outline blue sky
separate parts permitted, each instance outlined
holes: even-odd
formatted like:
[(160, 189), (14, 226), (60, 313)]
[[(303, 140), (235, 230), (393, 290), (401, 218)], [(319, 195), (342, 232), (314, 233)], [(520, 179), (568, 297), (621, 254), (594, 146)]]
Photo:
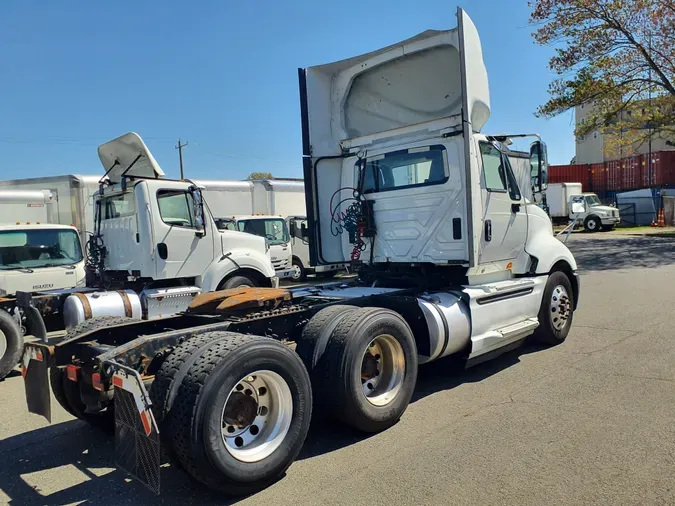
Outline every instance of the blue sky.
[[(169, 177), (178, 176), (177, 137), (189, 143), (183, 154), (187, 177), (242, 180), (252, 171), (270, 171), (276, 176), (301, 177), (301, 148), (297, 68), (333, 61), (377, 49), (430, 28), (445, 29), (456, 26), (455, 4), (437, 0), (396, 1), (342, 0), (338, 2), (269, 1), (241, 2), (205, 0), (190, 3), (170, 0), (133, 2), (5, 0), (0, 5), (0, 175), (3, 179), (75, 173), (94, 174), (102, 171), (96, 152), (97, 145), (131, 130), (141, 135)], [(481, 0), (461, 3), (478, 26), (490, 81), (492, 116), (485, 129), (486, 133), (538, 132), (545, 137), (552, 163), (568, 163), (574, 154), (571, 112), (552, 120), (535, 119), (533, 112), (547, 97), (547, 86), (552, 76), (546, 66), (552, 50), (536, 46), (529, 33), (527, 0)]]

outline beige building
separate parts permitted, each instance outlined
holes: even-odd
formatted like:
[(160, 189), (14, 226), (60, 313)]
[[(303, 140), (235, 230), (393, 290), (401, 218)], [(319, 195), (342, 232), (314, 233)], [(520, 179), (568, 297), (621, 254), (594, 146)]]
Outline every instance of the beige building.
[[(637, 143), (626, 146), (621, 146), (617, 138), (613, 138), (613, 134), (605, 134), (601, 131), (595, 131), (583, 137), (576, 137), (576, 153), (574, 161), (577, 164), (601, 163), (635, 155), (649, 153), (649, 142)], [(587, 120), (593, 110), (593, 104), (590, 103), (575, 107), (575, 124), (582, 124)], [(672, 143), (656, 134), (652, 136), (651, 152), (675, 149)], [(637, 114), (642, 113), (644, 109), (638, 110)], [(631, 114), (630, 110), (621, 114)], [(624, 133), (618, 133), (618, 137)]]

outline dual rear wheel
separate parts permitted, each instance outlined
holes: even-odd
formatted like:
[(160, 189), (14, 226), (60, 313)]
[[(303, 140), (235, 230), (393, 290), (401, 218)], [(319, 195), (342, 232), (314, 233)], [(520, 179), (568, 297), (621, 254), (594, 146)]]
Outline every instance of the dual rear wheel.
[(309, 429), (313, 407), (313, 393), (322, 411), (364, 431), (377, 432), (396, 423), (409, 403), (414, 388), (417, 371), (417, 356), (411, 330), (399, 315), (385, 309), (333, 306), (318, 312), (305, 328), (296, 353), (283, 344), (273, 339), (230, 332), (212, 332), (197, 336), (179, 345), (166, 359), (157, 373), (150, 390), (154, 414), (163, 437), (163, 446), (169, 457), (195, 479), (213, 489), (231, 495), (245, 495), (266, 487), (281, 477), (300, 452)]

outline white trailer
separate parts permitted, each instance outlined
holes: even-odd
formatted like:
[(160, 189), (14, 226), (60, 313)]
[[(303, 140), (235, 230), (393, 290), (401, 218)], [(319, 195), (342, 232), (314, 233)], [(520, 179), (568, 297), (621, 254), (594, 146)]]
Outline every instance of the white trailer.
[(46, 177), (8, 180), (0, 181), (0, 190), (27, 190), (40, 191), (47, 190), (51, 192), (54, 202), (54, 216), (52, 222), (64, 225), (74, 226), (80, 233), (82, 244), (86, 245), (88, 238), (94, 231), (94, 198), (99, 188), (99, 182), (102, 176), (90, 175), (65, 175)]
[(0, 189), (0, 224), (26, 224), (37, 223), (42, 224), (55, 223), (55, 200), (53, 194), (48, 190), (30, 190), (8, 189)]
[[(488, 360), (532, 338), (549, 347), (562, 344), (571, 328), (580, 290), (575, 259), (565, 245), (554, 237), (547, 213), (523, 197), (506, 157), (493, 138), (481, 132), (490, 115), (488, 81), (477, 30), (467, 15), (458, 8), (459, 28), (426, 32), (383, 49), (342, 61), (299, 70), (304, 167), (311, 255), (317, 265), (353, 260), (359, 263), (359, 279), (291, 290), (256, 288), (199, 295), (185, 314), (150, 322), (94, 322), (73, 332), (71, 339), (50, 347), (41, 343), (27, 344), (25, 387), (30, 412), (44, 415), (50, 411), (49, 373), (56, 400), (90, 424), (115, 426), (115, 462), (159, 494), (160, 445), (166, 445), (179, 467), (207, 487), (228, 495), (248, 495), (277, 482), (299, 454), (309, 430), (313, 409), (364, 432), (375, 433), (391, 428), (404, 414), (415, 391), (419, 366), (451, 355), (467, 367)], [(545, 189), (546, 149), (538, 138), (531, 146), (534, 194)], [(343, 200), (330, 205), (334, 195), (344, 192)]]
[(554, 222), (561, 220), (565, 222), (569, 221), (569, 202), (572, 195), (582, 195), (582, 183), (570, 182), (572, 183), (550, 183), (546, 191), (546, 197), (550, 215)]

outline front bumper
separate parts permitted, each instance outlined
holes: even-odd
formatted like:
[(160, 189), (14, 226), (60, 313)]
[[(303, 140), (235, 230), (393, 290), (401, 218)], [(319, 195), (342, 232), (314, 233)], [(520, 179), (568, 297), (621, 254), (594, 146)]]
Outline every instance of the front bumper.
[(278, 279), (288, 279), (293, 278), (297, 271), (296, 268), (288, 268), (290, 269), (277, 270), (275, 271), (275, 275), (276, 275)]
[(574, 278), (574, 282), (576, 286), (576, 295), (574, 298), (574, 308), (572, 309), (576, 310), (577, 309), (580, 296), (580, 277), (578, 273), (574, 272), (573, 274)]
[(602, 217), (601, 220), (602, 225), (609, 226), (615, 226), (619, 224), (620, 222), (620, 217)]

